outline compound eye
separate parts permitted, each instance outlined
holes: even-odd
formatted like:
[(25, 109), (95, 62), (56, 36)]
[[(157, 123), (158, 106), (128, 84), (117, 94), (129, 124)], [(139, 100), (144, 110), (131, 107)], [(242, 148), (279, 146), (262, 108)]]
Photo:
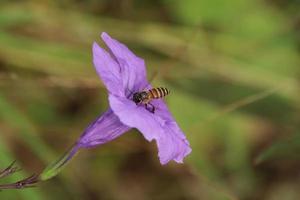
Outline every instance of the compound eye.
[(147, 93), (145, 92), (141, 94), (141, 98), (146, 98), (147, 97)]

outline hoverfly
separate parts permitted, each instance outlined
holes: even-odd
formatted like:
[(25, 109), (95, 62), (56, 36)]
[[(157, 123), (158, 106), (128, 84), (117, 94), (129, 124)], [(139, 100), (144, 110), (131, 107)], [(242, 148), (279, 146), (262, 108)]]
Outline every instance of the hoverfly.
[[(150, 103), (151, 100), (155, 99), (159, 99), (164, 97), (170, 93), (170, 92), (167, 88), (161, 87), (157, 87), (159, 88), (153, 88), (149, 90), (138, 92), (134, 93), (132, 99), (137, 105), (141, 103), (142, 104), (144, 104), (146, 109), (152, 113), (156, 112), (155, 111), (155, 106)], [(149, 108), (149, 104), (151, 107), (153, 108)]]

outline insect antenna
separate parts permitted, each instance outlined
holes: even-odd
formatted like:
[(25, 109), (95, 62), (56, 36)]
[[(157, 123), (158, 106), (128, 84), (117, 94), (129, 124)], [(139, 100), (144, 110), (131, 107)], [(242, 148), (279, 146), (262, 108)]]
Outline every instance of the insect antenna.
[(126, 88), (127, 91), (129, 91), (129, 94), (125, 96), (129, 99), (132, 99), (130, 98), (134, 93), (134, 91), (129, 90), (131, 89)]

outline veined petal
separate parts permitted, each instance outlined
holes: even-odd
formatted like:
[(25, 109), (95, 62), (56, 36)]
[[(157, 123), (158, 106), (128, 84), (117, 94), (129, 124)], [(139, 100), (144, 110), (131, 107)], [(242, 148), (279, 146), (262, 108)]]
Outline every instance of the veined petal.
[(174, 160), (178, 163), (183, 163), (183, 158), (188, 155), (191, 151), (191, 149), (189, 145), (189, 143), (186, 139), (183, 132), (179, 129), (178, 125), (173, 121), (174, 122), (167, 122), (163, 128), (165, 133), (161, 135), (159, 140), (157, 141), (159, 152), (159, 158), (161, 163), (164, 164), (168, 163), (169, 161), (173, 159)]
[(148, 141), (155, 139), (157, 142), (159, 154), (160, 161), (163, 165), (167, 163), (171, 160), (174, 160), (179, 163), (182, 163), (183, 158), (191, 152), (191, 149), (187, 140), (167, 109), (162, 100), (156, 100), (161, 102), (157, 103), (156, 101), (156, 105), (160, 105), (160, 107), (156, 107), (156, 110), (154, 114), (146, 110), (142, 105), (137, 106), (134, 102), (123, 97), (118, 97), (113, 95), (109, 95), (109, 100), (111, 108), (114, 112), (120, 119), (120, 121), (130, 127), (137, 128), (144, 136)]
[(123, 81), (122, 80), (121, 73), (121, 69), (118, 63), (114, 60), (110, 54), (103, 49), (96, 43), (94, 43), (93, 46), (93, 62), (97, 72), (106, 87), (110, 93), (120, 96), (126, 94), (124, 93), (124, 89), (122, 86)]
[(125, 45), (110, 37), (107, 33), (103, 32), (101, 36), (103, 40), (111, 51), (111, 52), (116, 59), (119, 64), (121, 68), (121, 74), (123, 82), (123, 86), (127, 95), (133, 91), (139, 91), (145, 89), (149, 83), (148, 83), (146, 75), (146, 69), (144, 60), (138, 57), (125, 46)]
[(119, 119), (110, 108), (107, 111), (98, 118), (91, 124), (90, 124), (81, 136), (77, 142), (80, 147), (90, 147), (106, 143), (116, 138), (129, 130), (130, 128), (122, 123)]

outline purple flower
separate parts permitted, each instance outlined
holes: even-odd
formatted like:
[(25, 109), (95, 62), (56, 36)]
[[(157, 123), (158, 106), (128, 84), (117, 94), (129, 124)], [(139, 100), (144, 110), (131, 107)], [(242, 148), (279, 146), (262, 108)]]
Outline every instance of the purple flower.
[(157, 99), (150, 101), (155, 107), (155, 112), (151, 113), (142, 105), (136, 105), (132, 100), (133, 93), (152, 88), (147, 80), (144, 60), (135, 55), (123, 44), (112, 38), (106, 33), (102, 33), (101, 37), (109, 49), (109, 53), (96, 43), (93, 44), (93, 60), (96, 70), (106, 87), (109, 93), (109, 100), (110, 108), (101, 116), (87, 128), (76, 144), (80, 147), (90, 147), (108, 142), (112, 140), (126, 132), (131, 128), (137, 128), (148, 141), (156, 140), (158, 147), (160, 163), (165, 164), (174, 159), (178, 163), (183, 163), (183, 158), (189, 154), (191, 150), (189, 143), (172, 116), (163, 100)]
[[(101, 37), (108, 47), (111, 53), (109, 53), (94, 43), (93, 48), (93, 59), (96, 70), (109, 92), (109, 100), (110, 108), (90, 125), (87, 128), (75, 144), (58, 159), (54, 162), (49, 164), (40, 174), (36, 175), (35, 174), (19, 181), (12, 183), (0, 185), (0, 189), (20, 189), (35, 186), (38, 182), (47, 180), (57, 175), (66, 165), (71, 158), (77, 153), (80, 148), (87, 148), (106, 143), (118, 137), (132, 128), (137, 128), (148, 141), (156, 140), (158, 147), (160, 160), (161, 164), (167, 164), (171, 159), (179, 163), (183, 163), (183, 158), (188, 155), (191, 151), (189, 144), (184, 135), (171, 115), (162, 99), (155, 99), (150, 102), (155, 108), (155, 112), (151, 112), (142, 105), (137, 105), (132, 99), (133, 94), (152, 87), (147, 81), (146, 74), (145, 64), (142, 59), (136, 56), (124, 45), (113, 39), (107, 33), (102, 33)], [(0, 178), (11, 175), (19, 170), (13, 163), (8, 167), (0, 172)]]

